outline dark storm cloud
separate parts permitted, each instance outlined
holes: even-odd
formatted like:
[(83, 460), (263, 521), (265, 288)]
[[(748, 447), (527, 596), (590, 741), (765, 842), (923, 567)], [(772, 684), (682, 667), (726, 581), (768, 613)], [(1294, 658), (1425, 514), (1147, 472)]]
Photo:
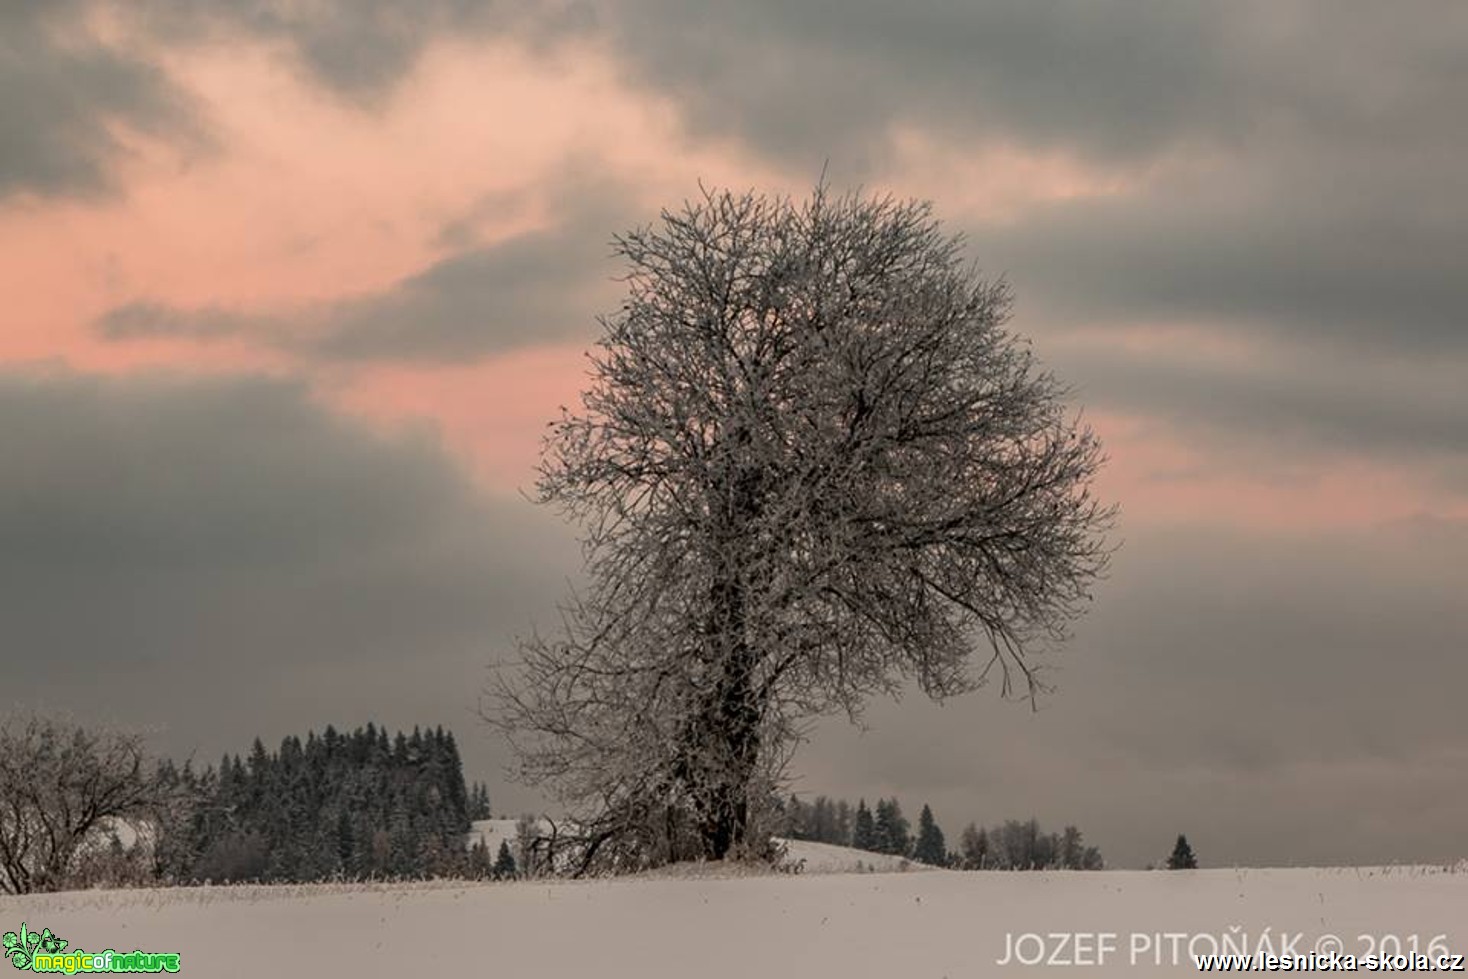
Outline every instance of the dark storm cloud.
[[(234, 336), (248, 337), (313, 359), (328, 361), (404, 360), (459, 361), (592, 332), (596, 313), (604, 311), (615, 289), (610, 237), (629, 220), (625, 189), (594, 181), (561, 185), (554, 195), (560, 210), (552, 226), (485, 245), (468, 244), (474, 235), (464, 221), (449, 222), (438, 237), (466, 247), (383, 291), (310, 308), (279, 313), (211, 308), (184, 309), (146, 300), (133, 301), (106, 312), (94, 324), (101, 335), (116, 340), (166, 336), (205, 340)], [(497, 194), (490, 211), (503, 209)]]
[(131, 52), (108, 46), (91, 37), (84, 20), (87, 4), (64, 0), (53, 3), (0, 3), (0, 198), (19, 193), (90, 196), (116, 190), (111, 168), (124, 151), (113, 127), (120, 126), (148, 134), (179, 138), (199, 146), (203, 131), (187, 100), (155, 66)]
[(486, 666), (545, 613), (575, 562), (575, 549), (557, 523), (523, 501), (485, 499), (427, 434), (383, 437), (318, 408), (297, 383), (244, 377), (186, 380), (156, 376), (122, 379), (9, 371), (0, 379), (0, 603), (6, 631), (1, 709), (17, 703), (95, 715), (131, 725), (166, 723), (159, 747), (170, 751), (244, 749), (257, 732), (270, 738), (329, 722), (351, 726), (375, 717), (394, 724), (445, 723), (473, 738), (478, 771), (488, 775), (483, 735), (469, 719)]

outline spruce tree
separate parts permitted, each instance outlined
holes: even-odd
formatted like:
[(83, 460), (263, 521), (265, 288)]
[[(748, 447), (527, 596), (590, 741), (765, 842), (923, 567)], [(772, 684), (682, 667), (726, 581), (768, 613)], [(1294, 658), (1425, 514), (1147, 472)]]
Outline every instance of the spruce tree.
[(468, 859), (468, 875), (473, 878), (478, 879), (492, 876), (494, 872), (493, 865), (487, 845), (482, 836), (474, 843), (470, 851)]
[(835, 824), (836, 837), (833, 842), (843, 846), (851, 846), (852, 821), (853, 815), (852, 809), (847, 801), (843, 799), (837, 802), (835, 813)]
[(490, 802), (486, 786), (480, 782), (475, 782), (469, 793), (468, 810), (468, 817), (471, 821), (487, 819), (491, 818)]
[(860, 799), (858, 805), (854, 819), (852, 842), (853, 847), (860, 850), (873, 851), (877, 849), (877, 838), (875, 824), (871, 811), (867, 808), (864, 799)]
[(920, 815), (918, 837), (913, 850), (913, 858), (919, 862), (933, 866), (945, 866), (947, 862), (947, 852), (945, 839), (941, 830), (937, 825), (929, 806), (925, 804)]
[(894, 798), (878, 801), (875, 818), (875, 849), (879, 852), (906, 857), (912, 848), (908, 822), (902, 814), (898, 799)]
[(1169, 870), (1190, 869), (1197, 869), (1197, 860), (1185, 835), (1179, 835), (1174, 848), (1167, 862), (1167, 866)]
[(818, 842), (825, 843), (834, 843), (836, 839), (834, 808), (830, 799), (823, 795), (817, 797), (813, 805), (811, 828), (811, 838)]
[(510, 879), (516, 876), (517, 869), (516, 862), (507, 841), (502, 839), (493, 868), (493, 876), (498, 879)]

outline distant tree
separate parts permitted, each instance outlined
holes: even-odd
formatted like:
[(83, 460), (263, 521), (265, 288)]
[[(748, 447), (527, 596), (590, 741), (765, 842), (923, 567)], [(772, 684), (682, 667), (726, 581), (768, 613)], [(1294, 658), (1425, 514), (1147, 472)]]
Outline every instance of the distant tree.
[(516, 821), (516, 841), (514, 851), (519, 872), (523, 877), (535, 877), (543, 871), (539, 857), (542, 832), (539, 818), (532, 814), (523, 814)]
[(813, 814), (811, 806), (792, 794), (786, 799), (784, 818), (787, 833), (792, 839), (803, 840), (813, 840)]
[(201, 855), (193, 870), (193, 877), (198, 880), (225, 883), (251, 882), (261, 880), (265, 876), (268, 858), (268, 842), (261, 832), (251, 829), (230, 829), (213, 839)]
[(1041, 832), (1037, 820), (1032, 819), (1028, 825), (1031, 854), (1029, 861), (1029, 868), (1037, 870), (1053, 869), (1059, 865), (1060, 838), (1057, 834)]
[(854, 819), (853, 827), (852, 846), (856, 849), (874, 852), (877, 848), (878, 840), (875, 823), (871, 812), (866, 805), (865, 800), (861, 799), (858, 804)]
[(144, 819), (151, 825), (152, 877), (160, 883), (175, 884), (185, 879), (200, 853), (201, 826), (204, 822), (203, 807), (213, 799), (217, 786), (217, 777), (212, 768), (207, 769), (202, 777), (195, 774), (190, 760), (178, 769), (171, 760), (160, 760), (155, 778), (157, 794)]
[(1082, 845), (1082, 836), (1077, 827), (1068, 824), (1061, 833), (1058, 856), (1059, 866), (1064, 869), (1081, 869), (1084, 849)]
[(929, 806), (925, 804), (920, 814), (918, 835), (913, 850), (913, 858), (919, 862), (935, 866), (945, 866), (947, 862), (947, 850), (944, 835), (936, 823)]
[(853, 812), (852, 808), (846, 800), (842, 799), (837, 802), (835, 812), (835, 821), (836, 837), (832, 842), (842, 846), (851, 846)]
[(992, 864), (996, 869), (1021, 870), (1041, 870), (1050, 866), (1053, 855), (1053, 844), (1041, 831), (1037, 820), (1032, 819), (1026, 821), (1008, 820), (994, 829), (990, 836)]
[(467, 817), (471, 820), (485, 820), (491, 818), (490, 802), (487, 788), (482, 782), (475, 782), (469, 793), (467, 808)]
[(1103, 864), (1098, 848), (1084, 844), (1082, 833), (1074, 825), (1066, 826), (1059, 838), (1057, 850), (1057, 865), (1065, 869), (1076, 870), (1102, 870)]
[(1188, 869), (1197, 869), (1198, 864), (1192, 849), (1185, 835), (1178, 835), (1173, 851), (1167, 861), (1167, 868), (1171, 870)]
[(497, 856), (493, 866), (493, 876), (498, 879), (510, 879), (515, 877), (517, 873), (517, 867), (515, 859), (506, 840), (501, 840)]
[(959, 855), (960, 867), (965, 870), (977, 870), (986, 869), (989, 865), (989, 840), (987, 831), (979, 828), (972, 821), (961, 833)]
[(821, 795), (815, 799), (812, 809), (812, 831), (811, 838), (822, 843), (835, 843), (837, 838), (834, 805), (828, 797)]
[(473, 879), (481, 879), (492, 876), (494, 872), (494, 861), (490, 856), (488, 847), (484, 839), (481, 837), (475, 841), (468, 854), (466, 875)]
[(879, 800), (876, 808), (875, 821), (875, 849), (879, 852), (906, 857), (911, 849), (911, 837), (909, 823), (903, 815), (898, 800), (894, 797), (886, 800)]

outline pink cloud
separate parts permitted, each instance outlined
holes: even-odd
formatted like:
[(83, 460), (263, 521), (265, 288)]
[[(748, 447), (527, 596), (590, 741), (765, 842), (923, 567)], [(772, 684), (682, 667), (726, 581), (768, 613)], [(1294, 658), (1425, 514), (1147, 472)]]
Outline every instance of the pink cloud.
[(541, 442), (548, 423), (558, 418), (560, 407), (577, 408), (587, 374), (586, 351), (578, 344), (523, 349), (479, 364), (459, 366), (374, 366), (347, 373), (328, 387), (329, 397), (339, 406), (382, 427), (393, 428), (413, 420), (428, 421), (487, 489), (498, 492), (532, 491)]
[(1287, 466), (1268, 458), (1261, 449), (1252, 456), (1190, 433), (1186, 435), (1164, 421), (1142, 416), (1105, 413), (1087, 416), (1106, 448), (1110, 460), (1097, 483), (1102, 499), (1122, 501), (1122, 524), (1203, 524), (1263, 528), (1283, 531), (1365, 526), (1430, 516), (1452, 519), (1468, 519), (1468, 500), (1434, 485), (1428, 473), (1404, 467), (1385, 467), (1380, 461), (1342, 455)]

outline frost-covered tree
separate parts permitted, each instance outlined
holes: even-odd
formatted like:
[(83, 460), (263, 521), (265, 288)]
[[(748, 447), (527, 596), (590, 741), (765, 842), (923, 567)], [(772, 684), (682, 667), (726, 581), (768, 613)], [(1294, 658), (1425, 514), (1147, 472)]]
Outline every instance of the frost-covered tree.
[(759, 847), (762, 800), (770, 799), (804, 723), (829, 712), (857, 715), (866, 699), (913, 683), (936, 700), (970, 690), (997, 676), (1005, 693), (1039, 690), (1032, 655), (1042, 643), (1062, 638), (1107, 560), (1102, 537), (1110, 515), (1088, 492), (1103, 455), (1096, 439), (1065, 406), (1065, 387), (1037, 366), (1026, 344), (1006, 328), (1012, 298), (1005, 283), (980, 279), (924, 203), (832, 195), (822, 186), (806, 202), (713, 192), (613, 242), (626, 267), (627, 298), (603, 326), (581, 407), (552, 424), (543, 453), (537, 493), (583, 527), (588, 585), (566, 606), (562, 630), (524, 642), (519, 667), (501, 672), (485, 712), (518, 748), (523, 779), (552, 783), (584, 832), (588, 860), (603, 846), (631, 862), (658, 846), (666, 825), (689, 826), (696, 857), (721, 858), (747, 843)]
[(105, 831), (119, 821), (138, 820), (151, 815), (159, 795), (157, 778), (147, 769), (142, 739), (136, 734), (91, 730), (49, 717), (0, 717), (0, 892), (18, 894), (57, 889), (66, 885), (85, 843), (105, 842)]
[(982, 870), (989, 866), (989, 841), (987, 831), (979, 828), (976, 824), (971, 822), (961, 833), (959, 857), (961, 868), (965, 870)]

